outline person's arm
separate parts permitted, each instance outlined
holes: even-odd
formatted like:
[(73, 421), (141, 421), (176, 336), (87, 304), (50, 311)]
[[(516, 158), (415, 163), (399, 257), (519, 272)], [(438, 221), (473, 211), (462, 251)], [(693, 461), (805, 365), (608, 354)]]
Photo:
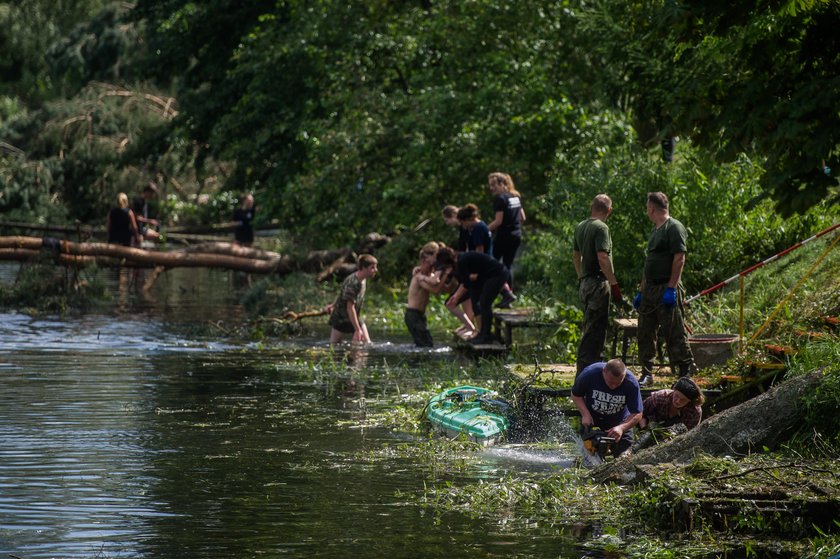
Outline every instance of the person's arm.
[(637, 425), (642, 418), (642, 413), (640, 412), (629, 416), (627, 420), (623, 423), (608, 430), (607, 434), (612, 437), (616, 441), (618, 441), (626, 431)]
[(612, 263), (611, 263), (609, 254), (600, 250), (597, 254), (599, 265), (602, 272), (607, 279), (611, 285), (617, 284), (618, 282), (614, 274)]
[(492, 233), (494, 231), (503, 223), (504, 211), (496, 211), (494, 219), (489, 223), (488, 222), (488, 227)]
[(348, 299), (346, 303), (346, 308), (348, 317), (354, 329), (352, 341), (357, 342), (365, 342), (364, 333), (361, 327), (358, 316), (356, 312), (354, 299)]
[(594, 422), (590, 412), (587, 407), (585, 403), (585, 399), (581, 396), (576, 396), (572, 394), (571, 398), (576, 407), (580, 414), (581, 418), (581, 424), (584, 426), (588, 426), (590, 427), (594, 425)]
[(685, 252), (674, 253), (672, 264), (671, 275), (667, 286), (671, 288), (676, 288), (679, 283), (681, 278), (681, 274), (685, 264), (686, 256)]
[(460, 300), (467, 291), (467, 288), (463, 284), (459, 284), (459, 285), (454, 294), (446, 301), (446, 305), (450, 310), (454, 312), (458, 305), (455, 302)]
[(439, 294), (445, 289), (446, 284), (433, 274), (426, 276), (428, 275), (417, 275), (420, 287), (433, 294)]
[(573, 261), (576, 272), (576, 276), (580, 281), (582, 274), (582, 254), (578, 251), (573, 251)]
[(520, 208), (520, 224), (524, 224), (526, 220), (526, 215), (524, 209), (525, 208)]
[(130, 224), (132, 231), (133, 235), (135, 238), (139, 246), (142, 241), (142, 236), (138, 227), (135, 215), (133, 211), (129, 209), (128, 215), (129, 213)]

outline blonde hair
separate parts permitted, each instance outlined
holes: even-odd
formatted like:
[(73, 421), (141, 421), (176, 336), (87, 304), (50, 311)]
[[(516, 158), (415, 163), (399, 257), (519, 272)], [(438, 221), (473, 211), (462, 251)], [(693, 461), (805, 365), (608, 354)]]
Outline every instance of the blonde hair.
[(126, 194), (122, 192), (120, 192), (117, 196), (117, 204), (119, 208), (124, 209), (128, 208), (129, 204), (129, 202), (128, 198)]
[(498, 187), (502, 192), (506, 192), (518, 197), (522, 195), (516, 190), (512, 177), (508, 173), (494, 172), (488, 175), (488, 185), (492, 187)]
[(425, 255), (436, 255), (441, 246), (440, 244), (434, 241), (430, 241), (423, 246), (418, 255), (422, 258)]

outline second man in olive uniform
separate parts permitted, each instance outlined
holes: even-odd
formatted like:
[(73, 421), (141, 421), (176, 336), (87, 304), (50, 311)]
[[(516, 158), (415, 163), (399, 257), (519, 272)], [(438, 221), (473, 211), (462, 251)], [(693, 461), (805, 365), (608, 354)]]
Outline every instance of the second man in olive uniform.
[(637, 339), (642, 370), (640, 385), (652, 384), (657, 332), (660, 331), (664, 339), (672, 366), (677, 367), (680, 377), (694, 373), (695, 365), (683, 318), (682, 308), (681, 275), (685, 263), (687, 248), (687, 232), (682, 223), (670, 216), (668, 198), (663, 192), (648, 193), (647, 202), (647, 216), (655, 225), (648, 241), (641, 291), (633, 301), (639, 315)]

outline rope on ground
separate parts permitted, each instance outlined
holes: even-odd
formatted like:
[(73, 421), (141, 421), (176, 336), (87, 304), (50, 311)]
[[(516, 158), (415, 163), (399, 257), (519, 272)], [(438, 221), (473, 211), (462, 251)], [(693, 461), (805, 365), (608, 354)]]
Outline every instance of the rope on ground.
[(826, 248), (812, 265), (774, 310), (751, 338), (747, 341), (747, 345), (753, 342), (778, 313), (788, 302), (792, 297), (795, 292), (814, 271), (830, 252), (840, 239), (840, 235), (837, 235), (831, 243)]

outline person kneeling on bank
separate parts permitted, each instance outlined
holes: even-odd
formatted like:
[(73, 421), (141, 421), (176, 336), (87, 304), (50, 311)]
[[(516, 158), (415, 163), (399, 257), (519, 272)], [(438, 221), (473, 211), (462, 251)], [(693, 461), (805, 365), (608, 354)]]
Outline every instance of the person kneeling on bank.
[(686, 431), (691, 430), (699, 424), (702, 418), (702, 405), (705, 399), (700, 389), (694, 380), (688, 377), (680, 377), (671, 389), (665, 389), (653, 392), (643, 402), (643, 415), (639, 424), (641, 428), (645, 428), (654, 423), (659, 427), (669, 427), (679, 424), (683, 424)]

